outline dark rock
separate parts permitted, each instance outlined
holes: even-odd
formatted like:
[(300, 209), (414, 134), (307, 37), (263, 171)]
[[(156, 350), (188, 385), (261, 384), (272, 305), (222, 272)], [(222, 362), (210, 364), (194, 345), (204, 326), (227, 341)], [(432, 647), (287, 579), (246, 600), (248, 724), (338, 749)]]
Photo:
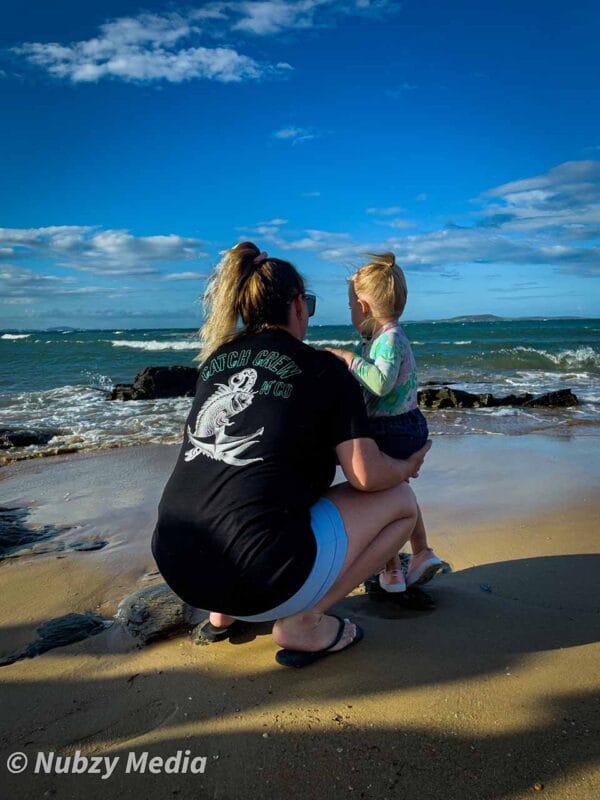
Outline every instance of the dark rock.
[(144, 644), (175, 635), (190, 627), (192, 611), (166, 584), (162, 583), (157, 585), (143, 588), (127, 596), (120, 602), (115, 617), (117, 621), (123, 624), (131, 635), (140, 640)]
[(137, 374), (133, 384), (117, 384), (111, 393), (108, 399), (113, 400), (133, 400), (154, 399), (187, 396), (194, 396), (198, 377), (198, 371), (195, 367), (177, 366), (167, 366), (163, 367), (147, 367)]
[(104, 548), (108, 543), (106, 540), (90, 538), (91, 539), (84, 539), (78, 540), (69, 544), (70, 549), (78, 551), (89, 551), (98, 550)]
[(42, 445), (46, 444), (55, 436), (63, 435), (65, 431), (57, 429), (37, 429), (7, 428), (2, 428), (0, 431), (0, 449), (7, 449), (13, 447), (25, 447), (31, 445)]
[(82, 614), (76, 613), (72, 613), (50, 620), (37, 629), (38, 639), (21, 650), (0, 659), (0, 666), (6, 666), (24, 658), (32, 658), (55, 648), (62, 647), (85, 639), (103, 632), (111, 625), (112, 621), (91, 613)]
[(135, 392), (131, 384), (116, 384), (112, 391), (107, 399), (114, 400), (119, 400), (124, 401), (136, 399)]
[(424, 389), (418, 393), (419, 405), (428, 408), (438, 409), (455, 408), (471, 408), (479, 406), (479, 396), (463, 391), (444, 387), (439, 389)]
[(569, 388), (548, 393), (537, 397), (530, 393), (526, 393), (519, 395), (512, 394), (498, 398), (489, 393), (483, 393), (477, 395), (444, 386), (440, 388), (429, 388), (421, 389), (418, 393), (418, 401), (420, 406), (428, 409), (469, 408), (487, 408), (508, 406), (517, 407), (570, 407), (578, 405), (578, 399)]
[(501, 407), (502, 406), (522, 407), (529, 400), (533, 398), (533, 394), (528, 393), (521, 395), (517, 395), (511, 394), (501, 398), (496, 398), (492, 397), (492, 401), (491, 406)]
[(569, 389), (564, 389), (547, 393), (529, 400), (524, 405), (527, 407), (571, 407), (579, 405), (578, 397)]
[(479, 399), (479, 407), (487, 408), (488, 407), (493, 407), (498, 404), (495, 397), (490, 393), (483, 393), (478, 395)]

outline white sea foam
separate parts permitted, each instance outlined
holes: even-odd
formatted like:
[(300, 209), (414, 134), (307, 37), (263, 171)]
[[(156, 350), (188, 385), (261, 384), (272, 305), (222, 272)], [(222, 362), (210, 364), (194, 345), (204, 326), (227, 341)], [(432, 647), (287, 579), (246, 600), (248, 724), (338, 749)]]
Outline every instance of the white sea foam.
[(199, 343), (196, 341), (183, 341), (163, 342), (155, 340), (144, 341), (134, 340), (110, 340), (113, 347), (124, 347), (152, 351), (181, 350), (199, 350)]
[(318, 339), (316, 340), (308, 339), (304, 342), (310, 346), (321, 347), (352, 347), (357, 345), (359, 341), (355, 340)]
[(472, 345), (474, 341), (470, 340), (464, 340), (452, 341), (448, 340), (442, 341), (419, 341), (415, 340), (410, 342), (413, 346), (436, 345), (455, 345), (459, 346)]
[[(551, 353), (545, 350), (522, 346), (517, 346), (514, 350), (518, 352), (536, 354), (548, 359), (557, 366), (575, 368), (586, 366), (600, 367), (600, 353), (589, 346), (581, 346), (574, 349), (568, 349), (555, 353)], [(511, 352), (509, 349), (502, 352)]]
[[(21, 392), (2, 397), (2, 417), (8, 424), (34, 428), (56, 428), (61, 432), (47, 443), (49, 448), (66, 445), (82, 448), (106, 447), (154, 442), (173, 443), (180, 441), (184, 423), (192, 403), (192, 398), (171, 398), (141, 401), (115, 402), (106, 400), (106, 391), (111, 385), (110, 378), (100, 374), (94, 375), (90, 373), (88, 378), (98, 386), (69, 385), (39, 392)], [(43, 451), (44, 447), (30, 446), (23, 449), (27, 452)]]
[(14, 334), (4, 333), (6, 334), (2, 334), (1, 339), (10, 340), (16, 340), (23, 339), (27, 338), (31, 336), (31, 334)]

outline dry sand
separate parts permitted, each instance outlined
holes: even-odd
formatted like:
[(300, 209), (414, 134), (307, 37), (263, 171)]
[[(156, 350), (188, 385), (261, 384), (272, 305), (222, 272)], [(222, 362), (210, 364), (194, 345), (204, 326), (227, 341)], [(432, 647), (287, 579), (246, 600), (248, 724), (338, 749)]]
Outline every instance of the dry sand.
[[(429, 585), (439, 605), (435, 612), (404, 612), (356, 593), (336, 607), (361, 623), (366, 639), (358, 646), (302, 671), (277, 666), (268, 624), (244, 640), (198, 648), (185, 635), (141, 649), (117, 626), (91, 639), (0, 668), (2, 798), (220, 798), (224, 800), (343, 797), (490, 800), (529, 797), (592, 800), (600, 796), (598, 687), (600, 674), (599, 517), (600, 451), (597, 437), (439, 437), (416, 486), (434, 546), (455, 568)], [(96, 552), (63, 552), (5, 560), (1, 565), (0, 656), (33, 641), (38, 624), (71, 611), (95, 611), (109, 617), (124, 594), (145, 585), (141, 577), (153, 566), (149, 543), (157, 501), (178, 449), (155, 446), (22, 462), (0, 472), (0, 505), (31, 507), (30, 523), (72, 526), (61, 539), (91, 535), (109, 539), (109, 547)], [(113, 776), (33, 774), (32, 764), (38, 751), (119, 758)], [(126, 773), (128, 754), (170, 757), (179, 750), (207, 758), (204, 774)], [(5, 766), (8, 753), (25, 752), (31, 763), (23, 774), (10, 776)]]

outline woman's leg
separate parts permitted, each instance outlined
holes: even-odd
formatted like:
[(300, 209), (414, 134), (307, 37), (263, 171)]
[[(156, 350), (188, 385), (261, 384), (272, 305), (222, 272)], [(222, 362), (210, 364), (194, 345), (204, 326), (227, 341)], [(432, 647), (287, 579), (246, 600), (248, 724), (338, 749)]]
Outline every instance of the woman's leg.
[[(338, 626), (337, 620), (323, 614), (324, 610), (345, 597), (367, 577), (379, 568), (408, 541), (416, 522), (418, 511), (414, 495), (407, 482), (387, 490), (370, 493), (356, 491), (348, 483), (333, 487), (326, 495), (337, 507), (342, 517), (348, 539), (348, 545), (345, 559), (339, 575), (331, 588), (315, 608), (275, 622), (273, 629), (274, 640), (281, 646), (301, 650), (316, 650), (324, 648), (333, 640)], [(349, 622), (343, 636), (335, 649), (340, 649), (347, 645), (354, 635), (354, 626)]]

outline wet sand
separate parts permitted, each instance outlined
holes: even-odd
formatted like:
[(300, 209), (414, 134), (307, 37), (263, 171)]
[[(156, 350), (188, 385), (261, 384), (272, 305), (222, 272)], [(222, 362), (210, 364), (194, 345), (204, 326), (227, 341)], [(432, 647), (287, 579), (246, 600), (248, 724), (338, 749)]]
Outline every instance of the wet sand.
[[(95, 637), (0, 669), (0, 760), (6, 797), (109, 798), (325, 798), (333, 795), (362, 798), (523, 798), (531, 796), (588, 800), (600, 796), (599, 757), (600, 594), (599, 589), (600, 451), (597, 438), (499, 437), (439, 437), (419, 480), (414, 483), (436, 549), (455, 569), (429, 585), (439, 607), (433, 612), (406, 612), (356, 593), (335, 608), (360, 622), (366, 633), (361, 645), (302, 671), (277, 666), (267, 624), (241, 640), (201, 648), (184, 635), (140, 649), (117, 625)], [(158, 499), (178, 447), (150, 446), (22, 462), (0, 471), (0, 505), (30, 507), (29, 524), (70, 526), (57, 540), (100, 536), (110, 544), (95, 552), (61, 551), (0, 562), (0, 656), (28, 644), (42, 622), (65, 613), (93, 611), (109, 618), (124, 595), (145, 585), (144, 575), (154, 567), (148, 545)], [(7, 754), (20, 750), (33, 761), (37, 751), (119, 757), (113, 776), (33, 774), (32, 765), (22, 774), (10, 776), (5, 767)], [(128, 754), (169, 757), (184, 751), (207, 758), (204, 774), (126, 773)]]

